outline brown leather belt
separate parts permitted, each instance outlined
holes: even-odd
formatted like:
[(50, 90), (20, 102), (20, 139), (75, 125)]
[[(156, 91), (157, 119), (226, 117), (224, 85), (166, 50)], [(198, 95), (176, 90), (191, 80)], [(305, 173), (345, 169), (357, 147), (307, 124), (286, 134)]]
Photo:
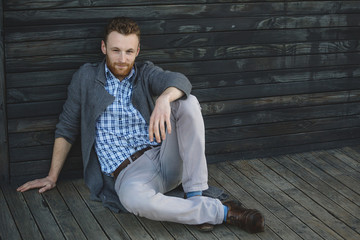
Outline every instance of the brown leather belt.
[(130, 164), (130, 157), (133, 162), (140, 157), (148, 150), (153, 149), (151, 148), (153, 147), (149, 146), (145, 148), (136, 152), (133, 154), (128, 158), (122, 162), (118, 168), (110, 175), (114, 177), (115, 181), (120, 172)]

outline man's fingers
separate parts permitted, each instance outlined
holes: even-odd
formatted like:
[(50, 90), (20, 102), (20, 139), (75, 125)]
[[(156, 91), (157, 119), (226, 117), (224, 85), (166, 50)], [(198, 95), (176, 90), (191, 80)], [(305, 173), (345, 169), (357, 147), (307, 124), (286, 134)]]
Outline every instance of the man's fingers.
[(39, 189), (39, 193), (42, 193), (46, 191), (47, 189), (48, 191), (48, 187), (44, 187)]
[(172, 130), (171, 127), (170, 117), (168, 116), (162, 117), (164, 116), (153, 116), (150, 118), (149, 129), (149, 138), (151, 142), (154, 140), (154, 135), (155, 137), (156, 142), (161, 143), (161, 141), (166, 139), (166, 133), (167, 131), (170, 135)]
[(54, 183), (45, 178), (43, 179), (39, 179), (28, 182), (17, 188), (17, 191), (22, 192), (24, 192), (28, 190), (36, 188), (40, 188), (39, 193), (40, 191), (40, 193), (50, 189), (53, 187)]
[(171, 125), (170, 118), (169, 116), (166, 120), (166, 126), (168, 134), (171, 134), (172, 130)]
[(32, 188), (33, 188), (35, 181), (32, 181), (28, 182), (24, 184), (17, 189), (17, 191), (23, 192), (28, 190)]
[(161, 138), (160, 134), (159, 130), (160, 132), (159, 125), (159, 121), (155, 121), (153, 127), (156, 141), (159, 143), (161, 142)]
[(39, 193), (42, 193), (53, 188), (54, 186), (51, 184), (46, 184), (45, 186), (40, 189), (39, 188)]
[(24, 185), (20, 187), (17, 189), (17, 191), (22, 192), (26, 191), (30, 189), (29, 185)]
[(154, 140), (154, 116), (151, 116), (149, 124), (149, 138), (150, 142), (153, 142)]
[(161, 119), (160, 124), (160, 129), (161, 139), (164, 140), (165, 140), (166, 136), (166, 134), (165, 123), (163, 119)]

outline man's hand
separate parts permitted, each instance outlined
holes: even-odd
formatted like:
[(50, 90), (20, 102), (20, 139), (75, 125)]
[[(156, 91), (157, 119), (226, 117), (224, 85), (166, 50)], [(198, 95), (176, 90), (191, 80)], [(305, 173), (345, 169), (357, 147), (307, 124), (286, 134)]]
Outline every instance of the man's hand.
[(31, 189), (38, 188), (39, 188), (39, 193), (42, 193), (55, 187), (56, 186), (56, 182), (52, 180), (49, 176), (46, 177), (41, 179), (37, 179), (32, 181), (30, 181), (17, 188), (17, 191), (22, 192), (24, 192)]
[(59, 175), (68, 154), (70, 150), (72, 145), (64, 138), (60, 137), (55, 139), (53, 154), (49, 173), (47, 177), (30, 181), (17, 188), (17, 191), (22, 192), (32, 189), (37, 188), (39, 188), (39, 193), (42, 193), (55, 187)]
[(170, 135), (172, 130), (170, 121), (171, 111), (170, 103), (182, 97), (184, 94), (182, 91), (174, 87), (169, 87), (160, 95), (156, 101), (155, 107), (152, 113), (150, 118), (149, 129), (149, 138), (152, 143), (154, 140), (154, 135), (157, 142), (159, 143), (166, 138), (166, 129)]
[(166, 128), (169, 134), (171, 134), (171, 125), (170, 121), (171, 109), (169, 100), (165, 97), (160, 96), (157, 100), (155, 106), (155, 107), (150, 118), (149, 129), (149, 138), (152, 143), (154, 139), (154, 135), (157, 142), (159, 143), (166, 138)]

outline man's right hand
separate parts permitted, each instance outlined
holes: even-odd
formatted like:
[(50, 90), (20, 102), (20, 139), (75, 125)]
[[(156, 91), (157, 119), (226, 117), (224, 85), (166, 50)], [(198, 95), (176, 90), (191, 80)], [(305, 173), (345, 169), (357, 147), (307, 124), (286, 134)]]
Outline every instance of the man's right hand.
[(60, 172), (72, 145), (64, 138), (60, 137), (55, 139), (53, 154), (51, 164), (50, 170), (47, 177), (30, 181), (17, 188), (17, 191), (22, 192), (32, 189), (37, 188), (39, 189), (39, 193), (42, 193), (55, 187)]
[(30, 181), (17, 188), (17, 191), (20, 192), (24, 192), (31, 189), (38, 188), (39, 188), (39, 193), (42, 193), (55, 187), (57, 183), (48, 176), (46, 177), (41, 179), (37, 179), (32, 181)]

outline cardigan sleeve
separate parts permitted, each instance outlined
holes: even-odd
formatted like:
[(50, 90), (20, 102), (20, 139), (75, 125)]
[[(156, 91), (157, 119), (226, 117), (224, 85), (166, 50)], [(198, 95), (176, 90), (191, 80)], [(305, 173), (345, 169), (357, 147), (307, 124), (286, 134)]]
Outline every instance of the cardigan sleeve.
[(175, 87), (184, 92), (184, 93), (187, 98), (190, 94), (192, 87), (191, 83), (186, 76), (181, 73), (164, 70), (150, 62), (146, 62), (147, 66), (144, 71), (144, 77), (148, 80), (149, 86), (153, 94), (157, 96), (161, 95), (167, 88), (171, 87)]
[(63, 110), (59, 117), (59, 121), (57, 125), (56, 124), (55, 138), (64, 137), (69, 143), (73, 144), (75, 142), (76, 138), (79, 133), (80, 126), (81, 108), (80, 97), (81, 99), (80, 82), (80, 70), (74, 73), (72, 80), (68, 88), (68, 94), (66, 102), (63, 106)]

